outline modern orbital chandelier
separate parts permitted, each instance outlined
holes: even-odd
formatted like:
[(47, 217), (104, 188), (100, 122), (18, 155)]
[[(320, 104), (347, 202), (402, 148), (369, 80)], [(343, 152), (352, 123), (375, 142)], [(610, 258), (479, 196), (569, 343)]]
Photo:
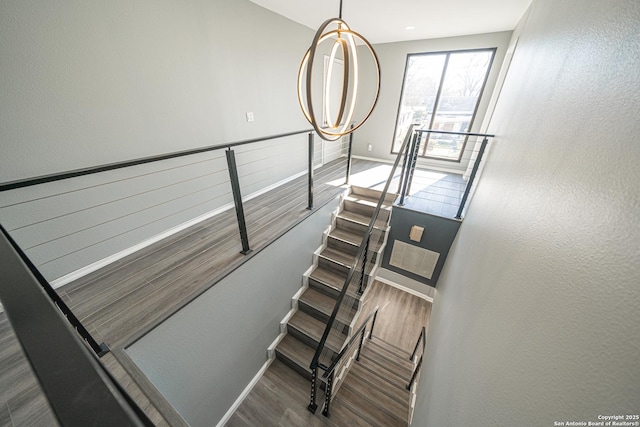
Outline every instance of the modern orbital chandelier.
[[(342, 18), (342, 0), (340, 0), (339, 17), (326, 20), (317, 31), (310, 47), (304, 56), (298, 73), (298, 98), (303, 114), (321, 138), (330, 141), (335, 141), (359, 128), (370, 116), (377, 102), (380, 88), (380, 68), (378, 59), (371, 45), (363, 36), (352, 30)], [(367, 48), (372, 57), (376, 73), (376, 84), (375, 93), (372, 104), (362, 120), (351, 126), (355, 111), (358, 94), (360, 66), (356, 45), (358, 40)], [(313, 104), (313, 67), (316, 54), (320, 45), (330, 39), (334, 40), (329, 57), (325, 82), (322, 95), (325, 126), (320, 126)], [(342, 86), (339, 98), (340, 102), (337, 113), (333, 115), (331, 99), (331, 84), (335, 63), (338, 58), (343, 61)], [(337, 29), (330, 29), (334, 24)], [(303, 83), (307, 85), (303, 91)]]

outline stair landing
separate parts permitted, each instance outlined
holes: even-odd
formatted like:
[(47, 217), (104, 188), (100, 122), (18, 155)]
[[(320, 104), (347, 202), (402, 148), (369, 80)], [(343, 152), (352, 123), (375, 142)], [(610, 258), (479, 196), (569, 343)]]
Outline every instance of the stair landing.
[[(355, 363), (346, 380), (337, 392), (331, 406), (329, 419), (322, 416), (319, 408), (315, 415), (308, 411), (310, 387), (309, 381), (276, 358), (273, 363), (229, 420), (226, 426), (253, 426), (257, 425), (272, 426), (284, 425), (297, 426), (365, 426), (408, 425), (402, 407), (406, 395), (406, 406), (408, 415), (408, 393), (403, 388), (406, 380), (399, 375), (389, 375), (374, 365), (389, 360), (389, 366), (407, 368), (409, 354), (423, 326), (428, 326), (431, 304), (424, 300), (377, 281), (371, 286), (365, 307), (379, 305), (380, 309), (374, 332), (374, 339), (365, 345), (360, 362)], [(357, 387), (376, 389), (375, 414), (363, 414), (363, 409), (357, 405), (362, 405), (372, 410), (370, 400), (356, 399), (354, 391)], [(369, 375), (372, 366), (386, 374), (383, 378)], [(398, 325), (402, 326), (402, 332), (398, 334)], [(318, 399), (319, 407), (322, 400), (321, 394)], [(398, 358), (394, 364), (394, 355)]]
[(409, 392), (405, 387), (406, 383), (411, 376), (413, 366), (409, 361), (410, 354), (406, 352), (399, 352), (392, 346), (383, 340), (375, 337), (366, 342), (362, 350), (360, 361), (355, 362), (331, 404), (330, 411), (347, 411), (370, 425), (399, 426), (408, 426), (410, 397)]

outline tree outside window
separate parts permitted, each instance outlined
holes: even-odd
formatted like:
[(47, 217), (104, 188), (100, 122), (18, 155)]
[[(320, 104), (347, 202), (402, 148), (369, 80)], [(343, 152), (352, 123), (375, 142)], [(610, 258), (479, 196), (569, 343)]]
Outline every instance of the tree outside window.
[[(400, 105), (397, 120), (392, 152), (397, 153), (410, 124), (417, 123), (421, 129), (428, 129), (459, 132), (469, 132), (473, 123), (481, 95), (484, 88), (496, 49), (473, 50), (416, 54), (408, 55)], [(467, 138), (463, 136), (437, 133), (425, 134), (419, 150), (419, 156), (460, 162), (465, 148)]]

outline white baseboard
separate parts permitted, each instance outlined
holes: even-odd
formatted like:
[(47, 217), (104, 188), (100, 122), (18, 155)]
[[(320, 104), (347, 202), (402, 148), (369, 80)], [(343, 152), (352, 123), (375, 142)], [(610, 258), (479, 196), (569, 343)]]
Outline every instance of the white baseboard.
[(274, 359), (270, 358), (265, 363), (252, 379), (225, 414), (221, 419), (216, 425), (216, 427), (223, 427), (227, 423), (234, 413), (238, 408), (264, 374)]
[(385, 159), (369, 157), (365, 156), (356, 155), (352, 155), (352, 158), (370, 161), (381, 163), (385, 163), (392, 164), (394, 163), (394, 160)]
[[(234, 203), (229, 203), (181, 224), (167, 230), (128, 248), (65, 275), (50, 282), (51, 286), (56, 289), (121, 259), (157, 242), (183, 230), (224, 212), (234, 207)], [(244, 202), (248, 201), (291, 181), (306, 174), (306, 170), (298, 173), (259, 190), (247, 196), (243, 197)]]
[(142, 242), (81, 268), (50, 282), (51, 286), (56, 289), (121, 259), (157, 242), (214, 216), (234, 207), (234, 204), (226, 204), (219, 208), (206, 213), (191, 220), (169, 229)]
[(384, 278), (378, 276), (374, 279), (401, 290), (410, 294), (416, 296), (425, 300), (429, 302), (433, 303), (433, 298), (417, 291), (401, 285)]

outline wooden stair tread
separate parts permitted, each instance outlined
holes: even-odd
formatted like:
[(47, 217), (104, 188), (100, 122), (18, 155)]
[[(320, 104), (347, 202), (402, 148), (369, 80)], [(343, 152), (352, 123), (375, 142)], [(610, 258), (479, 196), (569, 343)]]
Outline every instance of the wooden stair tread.
[(375, 402), (378, 407), (402, 420), (402, 419), (406, 420), (408, 417), (408, 411), (409, 403), (408, 394), (405, 402), (399, 402), (384, 393), (375, 386), (365, 381), (361, 377), (354, 375), (348, 375), (345, 380), (342, 387), (350, 388), (356, 395), (364, 396), (373, 402)]
[[(319, 267), (312, 271), (309, 277), (311, 280), (316, 282), (327, 288), (334, 293), (339, 294), (342, 290), (345, 281), (347, 277), (346, 275), (341, 275), (330, 269)], [(351, 288), (347, 290), (347, 296), (356, 300), (360, 301), (360, 296), (356, 293), (358, 286), (355, 282), (351, 284)]]
[(388, 427), (395, 426), (407, 426), (407, 419), (401, 419), (380, 408), (378, 404), (367, 399), (367, 397), (356, 393), (351, 388), (346, 386), (348, 380), (348, 376), (331, 404), (339, 402), (347, 407), (352, 411), (372, 425), (377, 426), (384, 426)]
[(378, 345), (373, 343), (369, 342), (367, 346), (368, 351), (376, 355), (376, 360), (387, 363), (391, 366), (398, 367), (398, 373), (403, 374), (408, 371), (412, 372), (414, 366), (412, 361), (409, 360), (409, 354), (405, 357), (401, 357), (389, 352)]
[[(344, 404), (338, 397), (331, 402), (330, 411), (330, 416), (329, 420), (339, 418), (337, 419), (343, 420), (345, 426), (354, 427), (372, 427), (372, 424), (363, 419), (360, 415), (349, 406)], [(318, 414), (322, 413), (320, 409), (322, 405), (319, 405)]]
[(330, 247), (326, 247), (319, 255), (322, 256), (335, 262), (337, 262), (345, 266), (350, 268), (355, 260), (355, 256), (335, 249)]
[(397, 387), (405, 387), (409, 382), (411, 374), (405, 375), (401, 375), (389, 368), (388, 366), (382, 365), (376, 361), (370, 358), (365, 346), (362, 350), (360, 360), (358, 363), (364, 368), (381, 376), (388, 382)]
[[(354, 212), (342, 210), (338, 215), (338, 217), (363, 225), (368, 226), (371, 220), (371, 217)], [(378, 229), (386, 229), (387, 225), (387, 221), (380, 218), (379, 217), (375, 223), (374, 227)]]
[[(346, 200), (354, 202), (375, 208), (379, 202), (379, 198), (376, 198), (364, 195), (356, 194), (353, 193), (343, 198)], [(390, 210), (393, 204), (386, 201), (381, 205), (381, 210)]]
[[(379, 200), (382, 194), (382, 191), (364, 187), (356, 186), (352, 185), (350, 195), (354, 196), (358, 196), (365, 197), (372, 199)], [(392, 204), (397, 198), (399, 194), (388, 192), (385, 197), (385, 203), (388, 203)]]
[(334, 228), (330, 231), (329, 236), (342, 240), (358, 247), (362, 242), (364, 234), (358, 233), (343, 229), (339, 228)]
[(276, 353), (280, 353), (299, 366), (307, 371), (310, 376), (311, 374), (310, 365), (314, 355), (315, 349), (300, 340), (289, 334), (287, 334), (281, 342), (276, 347)]
[(404, 385), (399, 384), (388, 381), (384, 375), (380, 375), (376, 372), (370, 370), (361, 365), (361, 364), (357, 362), (352, 365), (348, 374), (349, 376), (353, 375), (356, 376), (362, 380), (367, 382), (381, 391), (391, 398), (403, 404), (409, 402), (409, 392)]
[[(326, 327), (326, 324), (312, 316), (300, 310), (298, 310), (291, 318), (288, 323), (292, 327), (303, 333), (317, 343), (319, 343)], [(326, 347), (336, 353), (339, 352), (346, 338), (346, 334), (334, 332), (335, 333), (330, 333), (326, 342)]]
[[(355, 246), (357, 249), (362, 244), (363, 234), (360, 234), (352, 232), (351, 231), (339, 228), (333, 228), (329, 234), (329, 238), (335, 238), (343, 241)], [(381, 242), (376, 242), (370, 245), (370, 250), (380, 251), (381, 246)]]
[(402, 359), (409, 361), (411, 354), (407, 351), (393, 345), (379, 338), (374, 335), (368, 343), (375, 345), (376, 347)]
[[(346, 271), (350, 270), (355, 260), (355, 256), (349, 256), (339, 251), (336, 251), (331, 248), (326, 248), (318, 255), (329, 264), (328, 270), (342, 269)], [(369, 255), (367, 259), (367, 263), (365, 267), (365, 274), (370, 274), (375, 264), (371, 261), (373, 255)], [(347, 274), (344, 274), (343, 284), (347, 276)]]
[[(302, 295), (300, 296), (299, 301), (312, 307), (326, 315), (327, 317), (331, 316), (337, 300), (334, 298), (311, 287), (308, 287)], [(352, 309), (348, 316), (344, 316), (339, 312), (337, 316), (337, 320), (346, 325), (350, 324), (357, 310)]]
[[(334, 270), (326, 268), (319, 266), (310, 273), (310, 278), (327, 286), (338, 292), (342, 291), (346, 278), (346, 274), (339, 273)], [(353, 298), (359, 299), (359, 296), (349, 290), (348, 289), (347, 294)]]
[(377, 352), (373, 346), (367, 346), (362, 350), (362, 355), (373, 361), (379, 365), (403, 378), (409, 379), (413, 370), (413, 366), (412, 362), (403, 360), (399, 358), (387, 357), (384, 355)]

